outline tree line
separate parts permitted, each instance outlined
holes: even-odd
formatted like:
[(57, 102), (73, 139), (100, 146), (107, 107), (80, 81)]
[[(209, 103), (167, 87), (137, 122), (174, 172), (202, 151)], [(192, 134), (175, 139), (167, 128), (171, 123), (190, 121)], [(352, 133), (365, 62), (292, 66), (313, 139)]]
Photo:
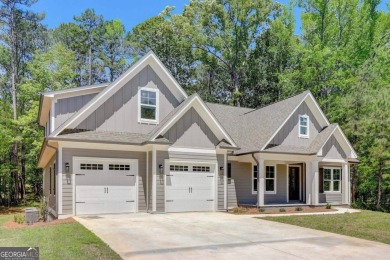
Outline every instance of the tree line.
[[(128, 30), (119, 19), (107, 20), (92, 9), (88, 9), (68, 23), (63, 23), (53, 29), (48, 29), (42, 22), (44, 14), (31, 12), (31, 6), (37, 0), (0, 0), (0, 140), (0, 201), (4, 204), (16, 204), (25, 199), (27, 194), (40, 194), (42, 189), (42, 174), (36, 167), (44, 131), (36, 123), (40, 93), (49, 91), (113, 81), (134, 62), (150, 50), (154, 51), (189, 94), (197, 92), (207, 101), (254, 108), (263, 106), (309, 89), (317, 99), (321, 107), (331, 122), (340, 124), (358, 153), (360, 162), (354, 169), (352, 182), (353, 200), (357, 207), (390, 211), (390, 52), (390, 15), (388, 10), (379, 10), (380, 0), (302, 0), (285, 5), (269, 0), (242, 1), (238, 0), (191, 0), (181, 13), (175, 15), (173, 7), (167, 7), (160, 14), (145, 21)], [(296, 18), (292, 9), (296, 6), (300, 6), (302, 26), (300, 35), (294, 34)]]

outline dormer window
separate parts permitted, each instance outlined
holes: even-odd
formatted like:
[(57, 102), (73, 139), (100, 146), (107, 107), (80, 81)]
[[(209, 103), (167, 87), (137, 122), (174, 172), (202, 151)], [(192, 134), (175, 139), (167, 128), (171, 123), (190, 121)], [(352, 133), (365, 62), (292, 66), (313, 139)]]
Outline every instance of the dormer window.
[(299, 137), (304, 138), (309, 138), (309, 117), (306, 115), (300, 115), (299, 118)]
[(156, 89), (142, 88), (139, 92), (139, 121), (142, 122), (146, 122), (157, 123), (158, 121), (158, 90)]

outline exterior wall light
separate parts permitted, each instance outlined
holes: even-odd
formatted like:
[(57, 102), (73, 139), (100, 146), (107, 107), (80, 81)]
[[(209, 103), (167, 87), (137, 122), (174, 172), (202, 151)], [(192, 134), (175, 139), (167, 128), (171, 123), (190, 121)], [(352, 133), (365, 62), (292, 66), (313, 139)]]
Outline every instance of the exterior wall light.
[(70, 166), (69, 162), (66, 162), (65, 165), (65, 172), (68, 173), (70, 172)]

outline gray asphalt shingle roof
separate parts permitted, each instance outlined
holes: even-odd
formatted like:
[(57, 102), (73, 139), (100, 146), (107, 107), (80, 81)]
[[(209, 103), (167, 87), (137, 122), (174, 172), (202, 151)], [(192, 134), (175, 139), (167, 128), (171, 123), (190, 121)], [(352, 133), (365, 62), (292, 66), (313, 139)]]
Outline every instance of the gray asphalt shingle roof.
[[(52, 137), (47, 139), (60, 140), (76, 141), (91, 142), (110, 143), (125, 144), (129, 144), (140, 145), (150, 143), (148, 134), (134, 133), (121, 132), (103, 131), (86, 131), (82, 132), (74, 133), (60, 135), (56, 137)], [(154, 143), (165, 143), (169, 144), (169, 140), (165, 138), (160, 138)]]
[[(303, 100), (309, 92), (306, 91), (300, 94), (258, 109), (247, 108), (211, 103), (206, 103), (206, 105), (239, 148), (233, 153), (237, 155), (260, 151), (281, 126), (288, 118), (293, 111)], [(78, 141), (142, 145), (150, 142), (151, 137), (163, 128), (170, 119), (195, 98), (198, 94), (193, 94), (182, 102), (179, 106), (172, 110), (151, 132), (143, 134), (137, 133), (116, 132), (102, 131), (90, 131), (75, 133), (64, 134), (51, 139), (73, 140)], [(294, 146), (276, 146), (264, 148), (264, 152), (306, 154), (316, 154), (337, 126), (337, 124), (331, 124), (320, 132), (308, 147)], [(218, 146), (226, 148), (233, 148), (232, 144), (225, 140), (221, 140)], [(164, 143), (169, 144), (169, 140), (161, 136), (156, 139), (155, 143)]]
[(316, 137), (309, 146), (303, 147), (305, 146), (288, 146), (284, 145), (284, 146), (280, 145), (271, 147), (264, 150), (264, 152), (281, 153), (302, 154), (312, 155), (313, 154), (317, 154), (333, 132), (334, 130), (337, 126), (337, 124), (332, 124), (322, 130)]
[(219, 105), (211, 103), (207, 103), (208, 106), (222, 125), (232, 137), (241, 149), (235, 152), (236, 155), (259, 151), (265, 146), (267, 142), (298, 105), (299, 105), (309, 92), (310, 91), (305, 91), (305, 92), (278, 102), (272, 104), (258, 109), (240, 108), (229, 106)]

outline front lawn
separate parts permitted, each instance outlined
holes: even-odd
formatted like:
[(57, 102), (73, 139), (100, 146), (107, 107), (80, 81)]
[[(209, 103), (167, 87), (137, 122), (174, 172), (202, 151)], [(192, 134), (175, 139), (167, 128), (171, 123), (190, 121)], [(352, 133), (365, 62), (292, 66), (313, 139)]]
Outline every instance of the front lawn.
[(91, 232), (77, 222), (73, 222), (64, 224), (59, 224), (43, 226), (16, 228), (9, 229), (4, 227), (4, 223), (14, 219), (12, 215), (2, 215), (0, 218), (0, 247), (14, 246), (35, 247), (39, 247), (41, 259), (121, 259), (116, 253), (107, 246), (104, 242)]
[(329, 215), (294, 216), (266, 217), (262, 219), (300, 226), (345, 235), (390, 244), (390, 214), (386, 213), (370, 211), (364, 211), (357, 213), (349, 213)]

